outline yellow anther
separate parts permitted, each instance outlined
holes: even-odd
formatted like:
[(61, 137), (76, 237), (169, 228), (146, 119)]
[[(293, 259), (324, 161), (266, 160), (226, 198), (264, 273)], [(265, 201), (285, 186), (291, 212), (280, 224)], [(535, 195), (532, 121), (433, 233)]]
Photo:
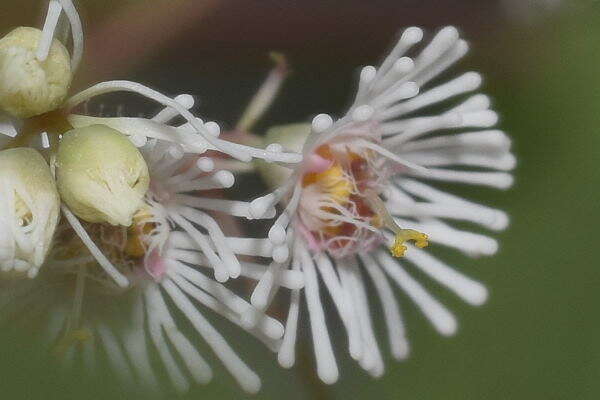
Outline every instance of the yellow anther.
[(414, 241), (416, 246), (420, 248), (426, 247), (428, 244), (428, 237), (427, 235), (417, 231), (409, 229), (400, 229), (396, 234), (395, 238), (394, 243), (390, 248), (391, 254), (395, 257), (402, 257), (407, 249), (403, 242), (410, 240)]
[(132, 224), (128, 229), (128, 233), (127, 242), (125, 248), (125, 253), (132, 257), (139, 258), (143, 257), (146, 252), (146, 246), (144, 242), (145, 236), (151, 233), (155, 226), (150, 222), (153, 217), (148, 207), (143, 207), (134, 215)]
[(303, 183), (305, 187), (313, 183), (317, 184), (322, 188), (323, 192), (328, 194), (333, 200), (339, 204), (345, 204), (353, 190), (354, 187), (352, 182), (347, 178), (341, 165), (340, 166), (337, 162), (325, 171), (318, 173), (310, 173), (305, 175)]
[(68, 351), (70, 347), (79, 343), (83, 343), (93, 338), (92, 334), (88, 329), (82, 328), (70, 332), (65, 335), (54, 348), (54, 354), (58, 356), (62, 356)]
[(74, 331), (73, 331), (70, 336), (71, 336), (73, 342), (84, 342), (92, 338), (92, 334), (86, 329), (79, 329)]

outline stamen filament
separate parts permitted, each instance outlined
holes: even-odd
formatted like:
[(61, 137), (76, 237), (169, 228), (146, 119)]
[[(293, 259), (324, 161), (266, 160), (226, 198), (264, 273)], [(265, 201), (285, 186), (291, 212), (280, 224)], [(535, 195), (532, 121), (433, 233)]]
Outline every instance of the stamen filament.
[(71, 346), (77, 343), (83, 343), (91, 338), (91, 333), (86, 329), (80, 327), (81, 314), (83, 302), (83, 298), (85, 286), (86, 274), (86, 267), (83, 263), (79, 268), (77, 272), (75, 291), (72, 310), (70, 315), (67, 321), (64, 334), (55, 348), (55, 353), (59, 356), (63, 356)]
[(36, 53), (36, 58), (40, 61), (44, 62), (47, 57), (54, 37), (54, 33), (62, 10), (62, 5), (56, 0), (51, 0), (49, 3), (48, 10), (41, 37)]

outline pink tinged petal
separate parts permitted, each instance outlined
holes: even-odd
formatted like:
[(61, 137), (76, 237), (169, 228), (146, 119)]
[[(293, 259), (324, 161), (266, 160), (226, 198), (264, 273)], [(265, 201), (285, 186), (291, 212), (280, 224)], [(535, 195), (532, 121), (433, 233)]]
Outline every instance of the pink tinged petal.
[(320, 173), (325, 171), (331, 167), (333, 163), (333, 161), (322, 157), (317, 154), (311, 154), (308, 158), (306, 162), (305, 171), (308, 173)]
[(160, 281), (166, 272), (166, 264), (163, 258), (160, 254), (158, 249), (153, 249), (144, 260), (144, 267), (147, 273), (156, 281)]
[(297, 228), (301, 234), (305, 239), (310, 250), (314, 252), (317, 252), (321, 250), (321, 246), (319, 244), (317, 240), (314, 236), (302, 223), (298, 223)]

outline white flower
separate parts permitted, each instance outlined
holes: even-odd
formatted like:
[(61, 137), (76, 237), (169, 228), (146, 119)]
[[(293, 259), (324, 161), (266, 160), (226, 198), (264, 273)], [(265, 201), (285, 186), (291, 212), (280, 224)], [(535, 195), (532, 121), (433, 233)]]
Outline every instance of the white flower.
[[(249, 216), (249, 203), (203, 197), (202, 192), (231, 186), (234, 182), (232, 173), (223, 170), (215, 171), (213, 159), (183, 152), (180, 145), (152, 138), (140, 147), (150, 171), (150, 187), (145, 197), (145, 204), (134, 218), (131, 227), (81, 223), (65, 208), (65, 215), (84, 243), (73, 238), (70, 226), (63, 224), (42, 275), (34, 282), (17, 283), (2, 291), (3, 301), (9, 304), (8, 309), (21, 306), (14, 293), (26, 294), (33, 301), (42, 294), (57, 301), (40, 302), (53, 322), (48, 324), (49, 335), (58, 353), (73, 361), (80, 343), (84, 360), (92, 371), (101, 351), (105, 352), (117, 375), (128, 384), (142, 383), (147, 389), (159, 385), (157, 374), (149, 361), (155, 351), (175, 388), (184, 392), (189, 386), (189, 376), (198, 383), (206, 383), (212, 378), (212, 369), (196, 349), (194, 336), (182, 333), (177, 325), (178, 313), (189, 320), (197, 334), (207, 343), (244, 390), (254, 393), (260, 389), (260, 379), (241, 359), (197, 308), (200, 304), (249, 332), (275, 352), (278, 348), (284, 331), (281, 323), (269, 317), (207, 274), (213, 274), (220, 282), (232, 277), (244, 276), (256, 279), (266, 271), (266, 267), (238, 261), (239, 254), (255, 254), (254, 239), (225, 236), (216, 220), (206, 213), (212, 211), (243, 217)], [(299, 273), (290, 271), (285, 274), (283, 285), (293, 289), (302, 288), (303, 280)]]
[[(9, 310), (19, 314), (25, 306), (33, 317), (36, 308), (52, 320), (48, 327), (58, 353), (73, 359), (76, 349), (83, 347), (83, 359), (94, 369), (96, 355), (102, 347), (118, 374), (129, 383), (141, 381), (151, 388), (159, 384), (150, 361), (152, 348), (156, 351), (164, 369), (177, 389), (184, 390), (189, 386), (188, 375), (201, 384), (211, 379), (212, 371), (193, 345), (193, 336), (179, 331), (176, 313), (187, 318), (197, 334), (203, 338), (245, 391), (256, 392), (260, 386), (260, 379), (239, 357), (196, 307), (201, 304), (252, 334), (274, 351), (278, 350), (284, 327), (221, 284), (239, 276), (259, 277), (265, 273), (265, 267), (239, 261), (238, 255), (255, 254), (254, 239), (226, 236), (212, 212), (232, 218), (252, 218), (250, 203), (210, 197), (207, 192), (230, 187), (234, 184), (234, 175), (225, 169), (217, 170), (215, 159), (201, 154), (213, 150), (244, 163), (258, 157), (270, 163), (293, 163), (301, 160), (300, 154), (258, 149), (221, 140), (219, 126), (213, 122), (203, 122), (189, 111), (194, 105), (193, 97), (185, 94), (173, 99), (140, 84), (125, 80), (100, 83), (66, 100), (56, 108), (30, 118), (20, 119), (13, 115), (0, 117), (0, 133), (7, 135), (5, 145), (38, 147), (52, 161), (59, 182), (74, 172), (89, 172), (90, 160), (77, 160), (90, 152), (89, 145), (70, 141), (68, 131), (99, 133), (115, 130), (129, 139), (138, 150), (126, 153), (142, 157), (149, 178), (148, 189), (137, 192), (144, 199), (121, 218), (114, 218), (115, 224), (96, 223), (97, 217), (81, 222), (74, 213), (82, 214), (79, 206), (86, 193), (64, 198), (61, 207), (65, 220), (55, 236), (55, 244), (38, 279), (13, 282), (1, 281), (0, 302)], [(126, 91), (140, 94), (166, 107), (153, 118), (101, 118), (73, 114), (71, 109), (93, 97), (115, 91)], [(60, 14), (66, 12), (73, 35), (72, 70), (76, 69), (82, 54), (83, 36), (78, 15), (70, 0), (51, 0), (36, 54), (40, 63), (46, 57)], [(292, 289), (303, 287), (302, 275), (291, 271), (284, 283)], [(65, 158), (61, 156), (59, 148), (61, 139), (69, 148)], [(187, 121), (179, 127), (168, 124), (178, 116)], [(254, 109), (244, 123), (250, 124), (261, 111)], [(102, 167), (104, 156), (93, 167)], [(92, 192), (99, 202), (107, 200)], [(38, 240), (33, 246), (48, 245)], [(0, 196), (6, 202), (15, 198)], [(130, 167), (119, 165), (121, 171)]]
[(36, 150), (25, 148), (17, 148), (0, 151), (0, 272), (9, 273), (25, 274), (31, 278), (35, 277), (43, 263), (50, 248), (59, 217), (60, 200), (49, 166), (40, 154)]
[[(193, 98), (188, 95), (181, 95), (174, 99), (138, 83), (127, 81), (110, 81), (97, 84), (67, 99), (57, 108), (28, 119), (19, 119), (12, 116), (0, 116), (0, 133), (13, 138), (7, 143), (11, 146), (33, 146), (45, 149), (53, 156), (61, 136), (73, 128), (82, 128), (94, 125), (103, 125), (112, 128), (129, 137), (134, 144), (143, 145), (149, 138), (159, 140), (165, 146), (170, 143), (177, 152), (201, 154), (209, 150), (217, 150), (243, 162), (248, 162), (255, 158), (261, 158), (268, 162), (292, 163), (301, 160), (300, 154), (264, 150), (237, 144), (223, 140), (218, 137), (220, 132), (218, 125), (213, 122), (206, 123), (192, 114), (189, 110), (193, 105)], [(136, 93), (165, 106), (164, 110), (152, 119), (119, 117), (113, 118), (94, 118), (71, 113), (72, 108), (96, 96), (116, 91), (123, 91)], [(63, 11), (67, 16), (71, 27), (73, 45), (71, 65), (74, 72), (77, 68), (83, 51), (83, 33), (79, 16), (70, 0), (51, 0), (43, 30), (35, 54), (40, 63), (49, 56), (59, 18)], [(93, 254), (98, 255), (100, 264), (107, 269), (108, 274), (114, 277), (118, 276), (110, 265), (102, 259), (97, 251), (92, 250)], [(179, 115), (187, 122), (178, 128), (165, 123)], [(62, 208), (70, 223), (78, 223), (65, 203)], [(181, 222), (188, 219), (172, 211), (170, 217)], [(217, 274), (222, 281), (226, 279), (221, 268)], [(126, 285), (127, 279), (118, 277), (119, 284)], [(82, 229), (76, 229), (79, 235), (83, 235)], [(247, 212), (236, 209), (233, 213)], [(212, 257), (213, 263), (217, 264), (216, 258)], [(229, 266), (232, 261), (226, 260)]]
[[(487, 290), (482, 284), (467, 277), (418, 247), (427, 246), (427, 241), (457, 249), (470, 256), (491, 255), (497, 251), (497, 242), (490, 237), (453, 227), (448, 222), (455, 220), (467, 221), (492, 230), (503, 230), (509, 222), (505, 213), (450, 194), (421, 181), (456, 182), (505, 189), (512, 185), (512, 177), (504, 171), (514, 168), (515, 160), (510, 151), (510, 141), (504, 133), (490, 128), (497, 122), (497, 114), (490, 109), (490, 99), (483, 94), (465, 95), (480, 88), (481, 76), (474, 72), (468, 72), (437, 86), (428, 84), (463, 56), (469, 48), (453, 26), (444, 28), (413, 59), (406, 55), (424, 36), (420, 28), (406, 29), (397, 44), (378, 69), (369, 66), (362, 69), (356, 99), (345, 116), (334, 122), (328, 115), (318, 115), (309, 126), (294, 125), (275, 129), (269, 134), (285, 144), (303, 143), (304, 161), (291, 172), (271, 174), (267, 178), (280, 180), (280, 186), (273, 192), (252, 202), (252, 211), (255, 218), (271, 212), (278, 203), (283, 203), (284, 209), (269, 232), (274, 261), (255, 289), (250, 302), (260, 309), (267, 308), (279, 284), (278, 274), (289, 270), (303, 273), (306, 289), (292, 291), (285, 334), (279, 354), (279, 363), (287, 368), (294, 363), (300, 299), (303, 294), (307, 302), (318, 375), (326, 383), (336, 382), (338, 370), (328, 331), (333, 322), (327, 319), (322, 306), (321, 279), (334, 303), (347, 333), (349, 353), (373, 376), (380, 376), (385, 369), (372, 322), (369, 300), (378, 296), (382, 303), (392, 355), (399, 360), (405, 358), (409, 351), (405, 328), (389, 279), (406, 294), (441, 335), (453, 335), (458, 327), (455, 317), (408, 272), (414, 267), (471, 305), (480, 305), (487, 300)], [(367, 293), (365, 282), (367, 276), (373, 281), (375, 293)], [(394, 258), (405, 254), (406, 262)], [(447, 105), (456, 98), (461, 99), (453, 105)]]

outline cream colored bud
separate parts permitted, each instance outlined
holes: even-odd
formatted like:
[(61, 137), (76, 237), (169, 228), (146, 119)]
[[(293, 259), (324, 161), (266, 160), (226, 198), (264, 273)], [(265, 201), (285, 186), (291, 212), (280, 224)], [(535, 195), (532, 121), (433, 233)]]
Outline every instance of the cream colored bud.
[(68, 51), (58, 40), (53, 39), (48, 56), (43, 62), (36, 58), (36, 51), (42, 35), (40, 30), (27, 27), (18, 27), (0, 39), (0, 109), (18, 118), (25, 118), (49, 112), (59, 107), (66, 97), (72, 78), (70, 58)]
[[(296, 123), (272, 127), (267, 132), (264, 139), (264, 146), (274, 143), (280, 144), (287, 150), (300, 153), (302, 152), (303, 146), (311, 132), (311, 123)], [(255, 163), (259, 173), (266, 183), (271, 189), (275, 189), (281, 186), (290, 176), (292, 172), (290, 169), (272, 163), (268, 163), (262, 160), (256, 160)]]
[(97, 223), (105, 222), (114, 225), (131, 226), (133, 215), (143, 206), (143, 198), (149, 187), (149, 175), (147, 166), (142, 155), (126, 136), (115, 130), (104, 125), (94, 125), (86, 127), (74, 129), (64, 134), (59, 146), (56, 162), (56, 173), (59, 192), (63, 201), (75, 215), (88, 222)]
[(6, 273), (26, 274), (30, 277), (34, 277), (43, 263), (50, 248), (59, 217), (60, 201), (53, 176), (48, 165), (40, 153), (30, 148), (17, 148), (0, 151), (0, 270)]

